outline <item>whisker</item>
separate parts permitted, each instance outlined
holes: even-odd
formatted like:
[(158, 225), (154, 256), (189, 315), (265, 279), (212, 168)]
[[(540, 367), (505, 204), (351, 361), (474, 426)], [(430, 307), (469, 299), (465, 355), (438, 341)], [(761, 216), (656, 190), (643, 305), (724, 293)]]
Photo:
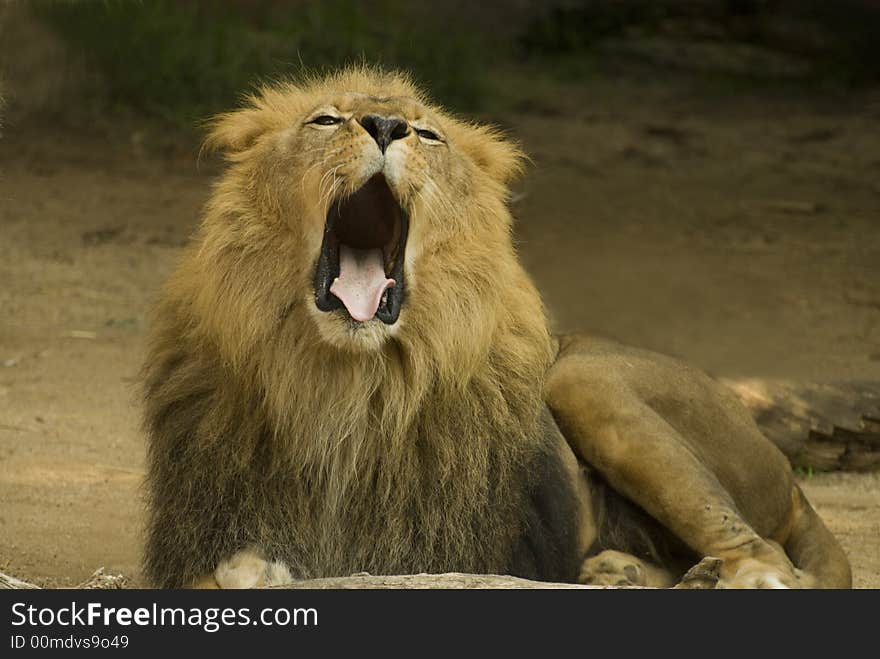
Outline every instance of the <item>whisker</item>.
[(342, 151), (342, 146), (329, 152), (324, 159), (317, 161), (311, 165), (310, 164), (301, 177), (301, 191), (305, 197), (305, 190), (304, 186), (309, 174), (316, 168), (326, 164), (327, 161)]

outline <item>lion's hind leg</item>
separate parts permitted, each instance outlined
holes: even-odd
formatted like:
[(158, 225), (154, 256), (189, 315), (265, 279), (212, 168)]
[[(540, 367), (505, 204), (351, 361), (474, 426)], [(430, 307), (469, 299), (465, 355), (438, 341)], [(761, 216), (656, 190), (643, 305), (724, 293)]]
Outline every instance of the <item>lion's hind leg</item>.
[(798, 486), (794, 484), (792, 495), (791, 529), (784, 543), (785, 550), (797, 567), (808, 575), (815, 577), (817, 586), (825, 588), (850, 588), (852, 584), (851, 567), (842, 547), (806, 499)]
[[(810, 587), (813, 583), (797, 570), (780, 546), (772, 544), (769, 530), (783, 528), (792, 506), (785, 485), (791, 478), (787, 462), (765, 438), (744, 433), (733, 424), (709, 424), (689, 434), (682, 433), (689, 412), (702, 410), (674, 388), (665, 395), (671, 400), (679, 396), (678, 416), (670, 413), (671, 422), (664, 417), (620, 375), (636, 362), (577, 353), (557, 360), (547, 380), (546, 399), (560, 429), (580, 459), (597, 470), (612, 489), (636, 505), (700, 557), (710, 556), (722, 559), (721, 584), (730, 587), (764, 588), (771, 587)], [(656, 369), (643, 363), (639, 374), (629, 376), (635, 379), (666, 376), (686, 380), (690, 375)], [(739, 499), (751, 507), (751, 518), (760, 521), (765, 537), (748, 522), (728, 486), (739, 492)], [(688, 389), (685, 383), (679, 382), (675, 385), (695, 397), (701, 392)], [(720, 453), (725, 445), (734, 447), (728, 454)], [(756, 488), (763, 490), (760, 497), (753, 495)]]

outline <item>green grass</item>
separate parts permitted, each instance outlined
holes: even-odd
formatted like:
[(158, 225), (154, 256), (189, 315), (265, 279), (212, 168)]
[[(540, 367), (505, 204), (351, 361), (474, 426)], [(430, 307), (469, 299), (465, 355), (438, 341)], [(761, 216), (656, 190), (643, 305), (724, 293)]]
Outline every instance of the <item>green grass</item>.
[[(454, 110), (471, 114), (516, 105), (517, 98), (531, 95), (546, 81), (582, 86), (595, 76), (615, 77), (633, 72), (655, 82), (671, 74), (666, 66), (650, 58), (628, 63), (617, 55), (603, 55), (601, 45), (605, 39), (641, 39), (658, 35), (668, 38), (704, 38), (705, 25), (713, 25), (710, 40), (721, 45), (749, 43), (810, 62), (811, 77), (792, 81), (763, 76), (760, 69), (746, 75), (707, 71), (696, 73), (697, 82), (720, 91), (795, 85), (816, 89), (829, 85), (880, 81), (880, 13), (858, 0), (824, 3), (817, 0), (781, 0), (777, 3), (713, 1), (686, 4), (676, 0), (584, 0), (578, 3), (533, 0), (531, 4), (432, 2), (416, 0), (373, 0), (366, 2), (333, 0), (43, 0), (32, 3), (38, 16), (99, 74), (108, 111), (130, 111), (189, 129), (205, 117), (236, 105), (241, 94), (260, 82), (362, 61), (407, 70), (430, 91), (434, 99)], [(752, 14), (739, 14), (729, 7), (754, 5)]]
[(814, 469), (810, 466), (806, 467), (800, 466), (796, 466), (794, 469), (795, 474), (799, 477), (803, 479), (809, 480), (814, 477)]
[(484, 85), (485, 68), (478, 65), (486, 44), (485, 34), (455, 24), (455, 16), (427, 12), (425, 7), (402, 0), (360, 3), (337, 0), (291, 3), (277, 1), (227, 2), (151, 0), (106, 0), (102, 2), (44, 2), (37, 5), (38, 16), (56, 30), (69, 45), (101, 73), (111, 109), (129, 109), (180, 124), (191, 124), (203, 117), (235, 105), (240, 94), (262, 81), (364, 61), (408, 70), (443, 103), (464, 111), (477, 108)]

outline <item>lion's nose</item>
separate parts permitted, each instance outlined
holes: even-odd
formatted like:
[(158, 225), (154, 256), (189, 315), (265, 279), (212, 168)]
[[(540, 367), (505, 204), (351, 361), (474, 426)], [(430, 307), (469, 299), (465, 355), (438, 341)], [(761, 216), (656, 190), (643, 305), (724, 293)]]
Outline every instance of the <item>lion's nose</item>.
[(363, 127), (374, 139), (383, 153), (391, 142), (404, 137), (409, 134), (409, 128), (407, 123), (399, 117), (389, 117), (371, 114), (364, 116), (358, 120)]

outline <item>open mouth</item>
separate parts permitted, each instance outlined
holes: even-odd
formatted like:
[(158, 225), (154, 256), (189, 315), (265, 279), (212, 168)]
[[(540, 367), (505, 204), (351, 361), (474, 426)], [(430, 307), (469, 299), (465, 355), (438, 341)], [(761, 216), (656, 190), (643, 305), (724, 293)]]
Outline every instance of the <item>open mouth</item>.
[(376, 318), (390, 326), (398, 320), (404, 293), (404, 258), (409, 222), (408, 215), (395, 198), (382, 174), (376, 174), (351, 196), (335, 200), (328, 211), (320, 254), (315, 275), (315, 295), (317, 308), (326, 312), (344, 309), (353, 321), (364, 322)]

